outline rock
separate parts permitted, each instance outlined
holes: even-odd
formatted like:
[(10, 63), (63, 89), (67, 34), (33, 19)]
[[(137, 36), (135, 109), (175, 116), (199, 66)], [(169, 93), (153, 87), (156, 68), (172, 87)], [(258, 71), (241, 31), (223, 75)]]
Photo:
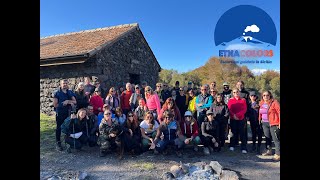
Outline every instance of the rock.
[(56, 175), (53, 176), (47, 179), (50, 180), (61, 180), (62, 178), (58, 176), (54, 176)]
[(213, 166), (207, 165), (204, 167), (204, 170), (210, 174), (212, 174), (216, 173), (214, 169), (211, 167)]
[(222, 170), (222, 174), (220, 175), (220, 179), (223, 180), (239, 180), (239, 178), (237, 174), (235, 173), (237, 172), (226, 170)]
[(189, 164), (187, 165), (188, 164), (183, 164), (180, 160), (180, 167), (182, 170), (183, 175), (184, 174), (187, 174), (189, 171)]
[(162, 177), (163, 180), (173, 180), (174, 179), (174, 175), (170, 172), (166, 172), (164, 173), (163, 173), (161, 177)]
[(88, 173), (86, 172), (82, 172), (80, 171), (78, 175), (77, 179), (81, 180), (85, 180), (88, 176)]
[(209, 165), (210, 165), (215, 172), (219, 175), (221, 175), (221, 174), (223, 167), (216, 161), (211, 161)]
[(182, 171), (181, 167), (177, 165), (173, 165), (170, 169), (170, 171), (174, 176), (176, 178), (179, 176)]

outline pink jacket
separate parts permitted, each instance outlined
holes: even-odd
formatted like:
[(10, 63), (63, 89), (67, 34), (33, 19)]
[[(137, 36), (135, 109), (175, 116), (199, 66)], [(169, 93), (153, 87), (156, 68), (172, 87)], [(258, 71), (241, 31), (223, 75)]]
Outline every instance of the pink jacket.
[(159, 98), (157, 94), (155, 92), (154, 94), (149, 96), (148, 99), (146, 96), (146, 104), (149, 110), (153, 110), (156, 109), (158, 116), (160, 113), (161, 107)]

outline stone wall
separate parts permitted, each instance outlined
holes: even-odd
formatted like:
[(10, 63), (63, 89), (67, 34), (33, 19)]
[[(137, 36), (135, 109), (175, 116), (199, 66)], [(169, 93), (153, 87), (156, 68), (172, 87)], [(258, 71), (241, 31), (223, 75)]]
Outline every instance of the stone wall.
[(59, 81), (65, 78), (69, 80), (69, 88), (73, 90), (79, 82), (83, 82), (86, 75), (90, 77), (94, 76), (98, 77), (102, 87), (107, 91), (108, 91), (111, 86), (118, 88), (125, 85), (130, 79), (129, 74), (133, 74), (140, 75), (140, 81), (144, 81), (144, 80), (154, 88), (156, 83), (158, 80), (158, 75), (160, 68), (157, 61), (153, 55), (140, 30), (134, 30), (116, 42), (102, 49), (95, 55), (82, 64), (76, 64), (40, 67), (40, 112), (48, 114), (53, 114), (53, 99), (52, 95), (59, 86)]

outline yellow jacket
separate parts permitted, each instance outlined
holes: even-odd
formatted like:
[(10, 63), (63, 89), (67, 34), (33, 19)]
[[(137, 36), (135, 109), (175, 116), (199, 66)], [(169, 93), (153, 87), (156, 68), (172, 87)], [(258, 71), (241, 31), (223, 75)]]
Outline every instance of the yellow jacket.
[(196, 108), (195, 104), (196, 100), (196, 96), (195, 95), (192, 99), (191, 101), (190, 99), (188, 106), (188, 110), (192, 112), (193, 114), (196, 110)]

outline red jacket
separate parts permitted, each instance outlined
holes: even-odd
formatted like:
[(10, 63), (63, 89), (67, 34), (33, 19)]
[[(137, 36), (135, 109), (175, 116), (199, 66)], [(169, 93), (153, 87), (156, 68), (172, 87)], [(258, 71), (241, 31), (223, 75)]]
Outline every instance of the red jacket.
[(183, 135), (184, 135), (188, 138), (190, 138), (192, 135), (193, 137), (194, 138), (199, 135), (199, 130), (198, 125), (196, 120), (192, 121), (191, 124), (187, 125), (183, 119), (180, 124), (181, 131)]
[(247, 110), (247, 106), (246, 101), (244, 98), (240, 98), (240, 96), (238, 100), (234, 97), (231, 97), (228, 102), (228, 106), (230, 114), (230, 119), (235, 119), (233, 118), (234, 114), (235, 114), (238, 119), (239, 120), (243, 120), (245, 118), (245, 114)]
[(123, 91), (120, 97), (121, 107), (122, 111), (124, 109), (131, 109), (129, 102), (129, 100), (132, 94), (132, 91), (124, 90), (126, 91)]
[[(279, 125), (280, 123), (280, 105), (278, 101), (274, 99), (272, 99), (268, 104), (268, 118), (270, 125), (271, 126), (275, 125)], [(261, 106), (265, 103), (264, 102), (262, 99), (259, 104), (261, 108)], [(262, 118), (260, 112), (259, 115), (259, 120), (261, 121)]]
[[(103, 111), (103, 105), (104, 105), (102, 97), (98, 95), (95, 95), (90, 98), (90, 103), (93, 107), (93, 111), (95, 115), (98, 115), (98, 113)], [(101, 110), (99, 111), (98, 109), (100, 106)]]

